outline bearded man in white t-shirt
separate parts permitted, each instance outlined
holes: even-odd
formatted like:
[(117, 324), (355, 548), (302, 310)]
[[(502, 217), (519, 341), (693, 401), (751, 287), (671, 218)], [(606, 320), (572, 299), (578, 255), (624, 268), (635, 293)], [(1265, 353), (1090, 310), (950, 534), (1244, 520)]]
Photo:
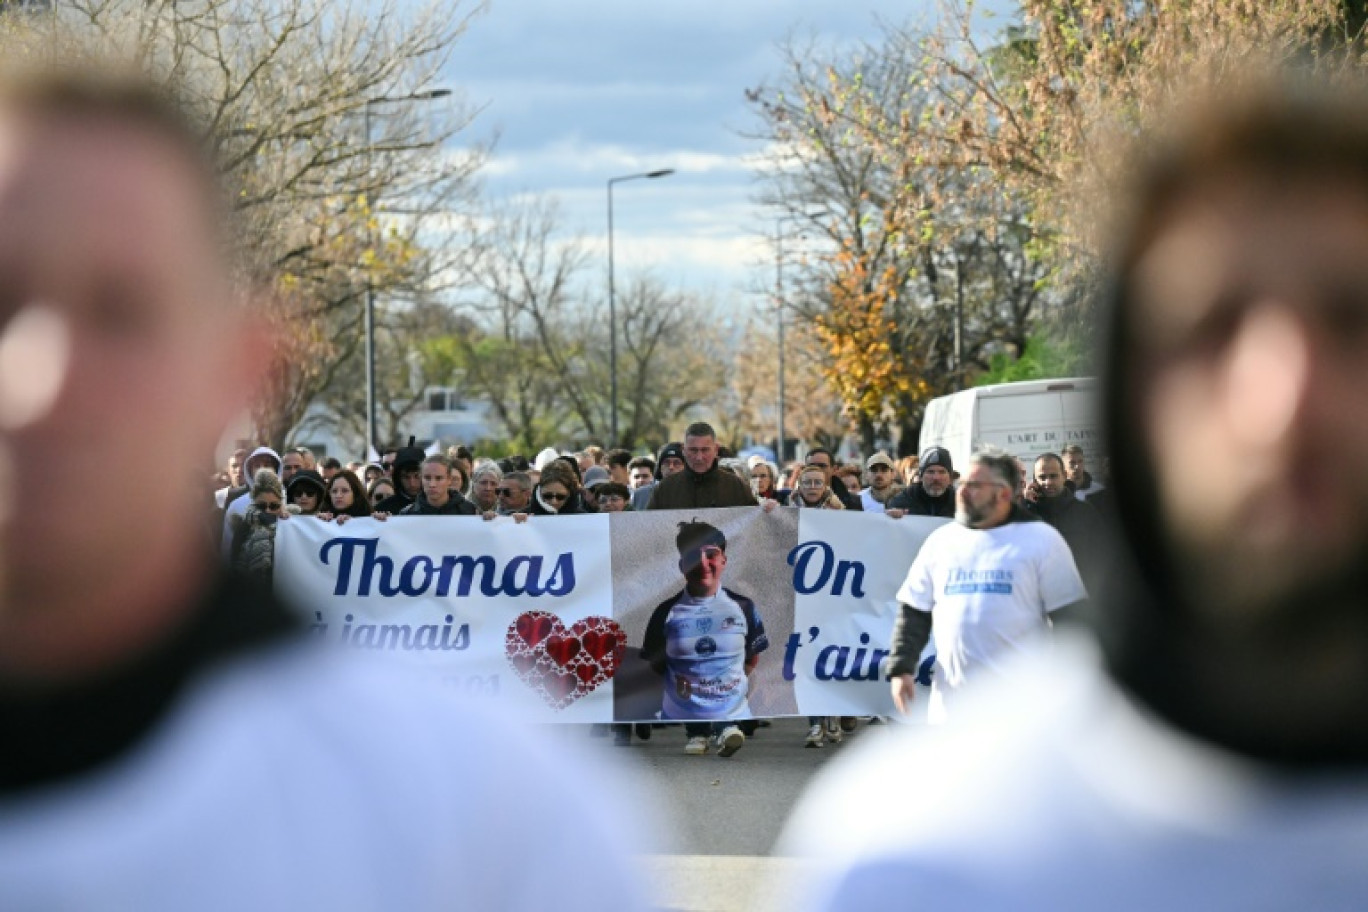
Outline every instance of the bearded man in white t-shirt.
[(928, 719), (943, 722), (956, 694), (980, 678), (1000, 676), (1018, 654), (1039, 643), (1054, 622), (1076, 612), (1087, 595), (1068, 545), (1055, 529), (1031, 516), (1013, 502), (1021, 470), (1015, 458), (999, 449), (985, 448), (971, 457), (969, 470), (956, 492), (956, 522), (937, 529), (924, 542), (897, 596), (900, 606), (888, 668), (894, 703), (905, 714), (914, 695), (918, 658), (932, 635), (936, 654)]

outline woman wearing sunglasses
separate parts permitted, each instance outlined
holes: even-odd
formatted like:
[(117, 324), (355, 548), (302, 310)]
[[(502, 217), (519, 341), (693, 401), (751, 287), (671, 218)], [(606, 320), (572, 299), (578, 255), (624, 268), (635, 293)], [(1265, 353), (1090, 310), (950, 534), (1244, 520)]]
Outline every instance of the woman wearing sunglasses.
[(270, 469), (260, 469), (253, 477), (250, 492), (250, 502), (243, 515), (233, 519), (234, 533), (231, 552), (231, 565), (235, 573), (269, 580), (272, 574), (276, 524), (281, 517), (287, 517), (298, 511), (296, 507), (285, 503), (285, 492), (278, 475)]
[(561, 461), (557, 460), (547, 464), (542, 472), (540, 481), (534, 491), (529, 512), (533, 515), (567, 515), (586, 513), (579, 491), (579, 480), (575, 472)]

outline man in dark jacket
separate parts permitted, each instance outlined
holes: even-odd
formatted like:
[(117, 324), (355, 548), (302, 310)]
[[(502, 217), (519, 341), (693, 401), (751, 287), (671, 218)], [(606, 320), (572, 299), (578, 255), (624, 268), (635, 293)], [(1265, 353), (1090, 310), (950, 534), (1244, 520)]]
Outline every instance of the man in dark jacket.
[(686, 429), (683, 448), (685, 469), (661, 480), (654, 488), (647, 509), (651, 510), (674, 509), (697, 509), (715, 507), (756, 506), (757, 502), (748, 484), (731, 472), (721, 470), (717, 465), (718, 447), (714, 430), (708, 423), (696, 422)]
[(1026, 486), (1023, 508), (1058, 530), (1068, 544), (1086, 584), (1094, 588), (1100, 560), (1099, 548), (1102, 540), (1102, 531), (1097, 513), (1092, 506), (1076, 498), (1067, 483), (1063, 462), (1057, 454), (1047, 453), (1037, 457), (1033, 467), (1033, 480)]
[(410, 436), (408, 446), (396, 450), (391, 476), (396, 490), (394, 494), (374, 506), (377, 513), (398, 514), (415, 502), (422, 489), (421, 468), (425, 458), (424, 450), (414, 445), (414, 438)]
[(942, 447), (933, 446), (926, 449), (921, 455), (919, 462), (919, 480), (888, 501), (886, 512), (891, 518), (898, 518), (904, 515), (913, 515), (954, 518), (956, 510), (956, 499), (954, 485), (955, 476), (950, 452)]
[(433, 455), (425, 458), (420, 467), (421, 489), (414, 502), (400, 511), (400, 516), (475, 516), (478, 512), (476, 506), (460, 494), (451, 490), (453, 467), (449, 458), (442, 455)]

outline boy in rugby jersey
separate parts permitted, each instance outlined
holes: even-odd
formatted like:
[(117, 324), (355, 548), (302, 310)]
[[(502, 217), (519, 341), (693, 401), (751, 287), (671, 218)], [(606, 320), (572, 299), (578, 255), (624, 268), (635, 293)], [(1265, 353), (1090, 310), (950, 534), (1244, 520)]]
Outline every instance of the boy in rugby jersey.
[(738, 726), (725, 721), (749, 718), (748, 679), (768, 641), (753, 600), (722, 587), (721, 578), (727, 564), (725, 535), (714, 526), (696, 520), (679, 524), (676, 542), (685, 583), (683, 591), (657, 606), (648, 623), (640, 655), (664, 678), (662, 719), (688, 720), (686, 754), (707, 754), (709, 734), (715, 739), (720, 757), (732, 756), (744, 743), (746, 737)]

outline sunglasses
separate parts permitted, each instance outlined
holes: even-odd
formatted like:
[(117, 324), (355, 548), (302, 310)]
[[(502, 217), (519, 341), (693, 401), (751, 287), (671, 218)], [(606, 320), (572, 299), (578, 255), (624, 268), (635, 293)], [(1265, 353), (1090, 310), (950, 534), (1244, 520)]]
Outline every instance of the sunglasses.
[(282, 505), (279, 501), (266, 503), (260, 502), (254, 502), (254, 506), (261, 510), (269, 512), (277, 512), (281, 509)]
[(523, 492), (519, 489), (515, 489), (504, 487), (496, 489), (497, 495), (507, 497), (519, 495)]
[(542, 493), (542, 499), (551, 502), (562, 502), (568, 500), (569, 496), (568, 494), (562, 494)]

